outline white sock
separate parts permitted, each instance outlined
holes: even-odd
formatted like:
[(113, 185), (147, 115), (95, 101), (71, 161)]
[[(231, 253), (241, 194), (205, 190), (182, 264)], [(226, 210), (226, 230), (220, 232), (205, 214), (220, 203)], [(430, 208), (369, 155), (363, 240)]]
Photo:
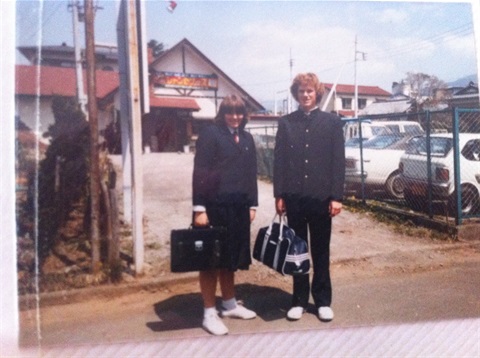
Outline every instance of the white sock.
[(217, 315), (217, 311), (215, 307), (211, 307), (207, 308), (204, 308), (204, 317), (205, 317), (212, 315)]
[(237, 302), (235, 297), (232, 298), (228, 300), (222, 300), (222, 307), (226, 310), (231, 310), (237, 307)]

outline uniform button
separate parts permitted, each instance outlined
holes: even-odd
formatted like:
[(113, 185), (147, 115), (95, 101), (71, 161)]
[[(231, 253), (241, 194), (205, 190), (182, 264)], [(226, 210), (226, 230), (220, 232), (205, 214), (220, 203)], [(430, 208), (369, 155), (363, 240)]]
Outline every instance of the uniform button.
[(307, 144), (304, 146), (308, 148), (309, 146), (309, 144)]
[(309, 178), (308, 177), (308, 175), (305, 175), (305, 179)]
[(309, 131), (309, 129), (306, 129), (307, 134)]
[(308, 163), (308, 159), (307, 160), (306, 158), (305, 163)]

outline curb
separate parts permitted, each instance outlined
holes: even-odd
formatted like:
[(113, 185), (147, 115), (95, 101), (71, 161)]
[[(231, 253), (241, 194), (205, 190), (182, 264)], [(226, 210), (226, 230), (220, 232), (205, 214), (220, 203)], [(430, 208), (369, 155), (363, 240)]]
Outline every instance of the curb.
[(40, 307), (44, 307), (56, 305), (70, 304), (78, 302), (86, 301), (95, 297), (100, 297), (107, 298), (124, 294), (146, 290), (155, 290), (174, 281), (176, 283), (184, 283), (193, 281), (198, 279), (198, 273), (194, 272), (181, 274), (166, 275), (160, 279), (142, 280), (142, 277), (136, 282), (130, 283), (108, 284), (90, 287), (59, 291), (36, 294), (28, 294), (19, 296), (19, 310), (22, 311), (35, 308), (38, 300)]
[[(39, 295), (35, 294), (28, 294), (19, 296), (19, 311), (34, 309), (38, 303), (40, 308), (58, 305), (62, 305), (88, 301), (93, 298), (109, 298), (141, 291), (155, 291), (165, 285), (173, 283), (187, 283), (198, 280), (198, 272), (189, 272), (187, 273), (169, 273), (159, 279), (144, 279), (140, 276), (138, 281), (130, 283), (108, 284), (75, 289), (41, 293)], [(362, 262), (382, 255), (374, 255), (351, 258), (341, 258), (336, 260), (332, 260), (331, 265), (337, 265), (350, 264), (354, 262)], [(465, 241), (460, 241), (449, 246), (440, 249), (447, 252), (467, 247), (474, 247), (478, 246), (480, 249), (480, 240), (475, 240), (479, 242)], [(437, 246), (430, 249), (423, 249), (419, 251), (439, 250)]]

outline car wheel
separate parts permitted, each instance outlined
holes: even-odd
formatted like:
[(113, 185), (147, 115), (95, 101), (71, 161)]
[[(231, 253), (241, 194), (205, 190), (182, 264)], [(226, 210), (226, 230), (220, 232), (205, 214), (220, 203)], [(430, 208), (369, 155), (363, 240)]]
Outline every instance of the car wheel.
[(400, 172), (396, 171), (389, 176), (386, 182), (386, 190), (389, 195), (396, 199), (403, 199), (404, 197), (404, 185)]
[[(479, 207), (479, 196), (477, 190), (471, 186), (467, 185), (462, 185), (461, 202), (461, 209), (462, 215), (468, 215), (473, 213), (477, 211)], [(456, 193), (454, 192), (449, 199), (449, 209), (453, 215), (456, 211)]]

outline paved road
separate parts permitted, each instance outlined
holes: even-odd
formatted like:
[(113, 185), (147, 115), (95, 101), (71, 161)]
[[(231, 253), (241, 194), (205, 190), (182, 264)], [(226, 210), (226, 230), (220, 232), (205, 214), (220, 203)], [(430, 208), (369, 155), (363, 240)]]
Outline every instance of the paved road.
[[(120, 356), (114, 352), (125, 344), (132, 349), (145, 348), (141, 355), (166, 357), (207, 356), (291, 356), (303, 350), (306, 356), (375, 356), (375, 347), (383, 349), (384, 353), (395, 347), (401, 356), (454, 352), (459, 356), (479, 355), (480, 349), (477, 344), (480, 330), (480, 282), (478, 245), (438, 242), (416, 237), (409, 237), (393, 233), (390, 228), (374, 221), (367, 216), (346, 211), (334, 221), (332, 248), (332, 273), (334, 284), (334, 309), (337, 317), (330, 324), (321, 323), (311, 311), (299, 322), (289, 322), (284, 317), (290, 301), (290, 280), (270, 273), (255, 262), (251, 271), (238, 275), (238, 296), (260, 316), (251, 321), (228, 320), (229, 337), (211, 337), (201, 329), (201, 300), (198, 291), (193, 291), (191, 280), (178, 281), (179, 276), (166, 273), (160, 277), (152, 277), (156, 263), (168, 254), (168, 238), (170, 229), (188, 226), (191, 210), (190, 195), (193, 154), (152, 154), (144, 156), (146, 236), (146, 258), (147, 274), (139, 286), (127, 290), (114, 286), (71, 294), (57, 295), (56, 305), (47, 305), (38, 312), (31, 310), (21, 311), (21, 344), (26, 347), (43, 347), (24, 351), (33, 355), (40, 353), (44, 356), (74, 355), (68, 346), (75, 345), (76, 356), (99, 356), (86, 352), (94, 345), (108, 345), (108, 356)], [(273, 216), (272, 185), (259, 181), (260, 206), (252, 232), (267, 224)], [(421, 349), (429, 339), (434, 341), (436, 351)], [(382, 335), (382, 340), (361, 340), (373, 333)], [(206, 351), (201, 342), (220, 344)], [(436, 329), (448, 335), (440, 340)], [(299, 350), (292, 351), (292, 336), (295, 342)], [(238, 345), (246, 340), (253, 346)], [(452, 264), (451, 255), (460, 259)], [(329, 344), (325, 345), (324, 337), (329, 337)], [(125, 342), (134, 342), (133, 348)]]
[[(412, 274), (362, 277), (355, 279), (345, 277), (335, 278), (334, 295), (335, 320), (329, 323), (321, 323), (310, 310), (299, 322), (290, 322), (285, 319), (285, 312), (291, 299), (287, 292), (276, 287), (244, 284), (239, 285), (238, 292), (248, 306), (256, 310), (259, 316), (252, 321), (226, 320), (232, 338), (256, 340), (267, 344), (263, 338), (277, 332), (276, 340), (284, 336), (285, 332), (305, 332), (303, 337), (314, 336), (321, 342), (324, 336), (336, 333), (333, 345), (340, 349), (338, 341), (362, 328), (394, 327), (397, 337), (394, 343), (413, 344), (407, 352), (415, 352), (417, 343), (427, 345), (433, 341), (436, 349), (451, 340), (446, 351), (438, 352), (441, 356), (464, 356), (459, 350), (453, 355), (443, 355), (450, 348), (459, 346), (468, 351), (479, 354), (476, 338), (480, 338), (480, 310), (479, 295), (480, 279), (478, 262), (461, 263), (458, 267)], [(83, 302), (67, 305), (45, 307), (41, 313), (41, 340), (43, 356), (64, 354), (65, 347), (75, 347), (81, 351), (87, 348), (109, 344), (117, 349), (126, 342), (149, 342), (155, 347), (155, 356), (163, 357), (174, 356), (168, 343), (174, 341), (182, 345), (211, 338), (200, 328), (201, 300), (198, 293), (187, 292), (171, 296), (168, 285), (134, 294), (113, 298), (98, 298), (93, 302)], [(28, 346), (37, 346), (39, 342), (35, 332), (34, 317), (30, 317), (29, 323), (23, 327), (22, 344)], [(350, 347), (349, 353), (356, 352), (365, 356), (365, 349), (372, 349), (371, 342), (363, 341), (364, 337), (358, 337), (360, 346)], [(433, 327), (441, 326), (442, 338), (446, 341), (438, 341), (439, 336), (432, 337)], [(235, 356), (228, 344), (224, 350), (230, 355), (215, 355), (221, 357)], [(373, 343), (383, 349), (390, 338)], [(213, 344), (233, 341), (219, 341), (214, 337), (206, 343)], [(247, 350), (242, 356), (251, 356), (255, 350)], [(29, 312), (22, 312), (24, 323), (28, 318)], [(427, 351), (422, 356), (436, 356)], [(183, 358), (190, 355), (177, 355)], [(281, 340), (275, 344), (282, 345)], [(83, 356), (77, 352), (75, 356)]]

